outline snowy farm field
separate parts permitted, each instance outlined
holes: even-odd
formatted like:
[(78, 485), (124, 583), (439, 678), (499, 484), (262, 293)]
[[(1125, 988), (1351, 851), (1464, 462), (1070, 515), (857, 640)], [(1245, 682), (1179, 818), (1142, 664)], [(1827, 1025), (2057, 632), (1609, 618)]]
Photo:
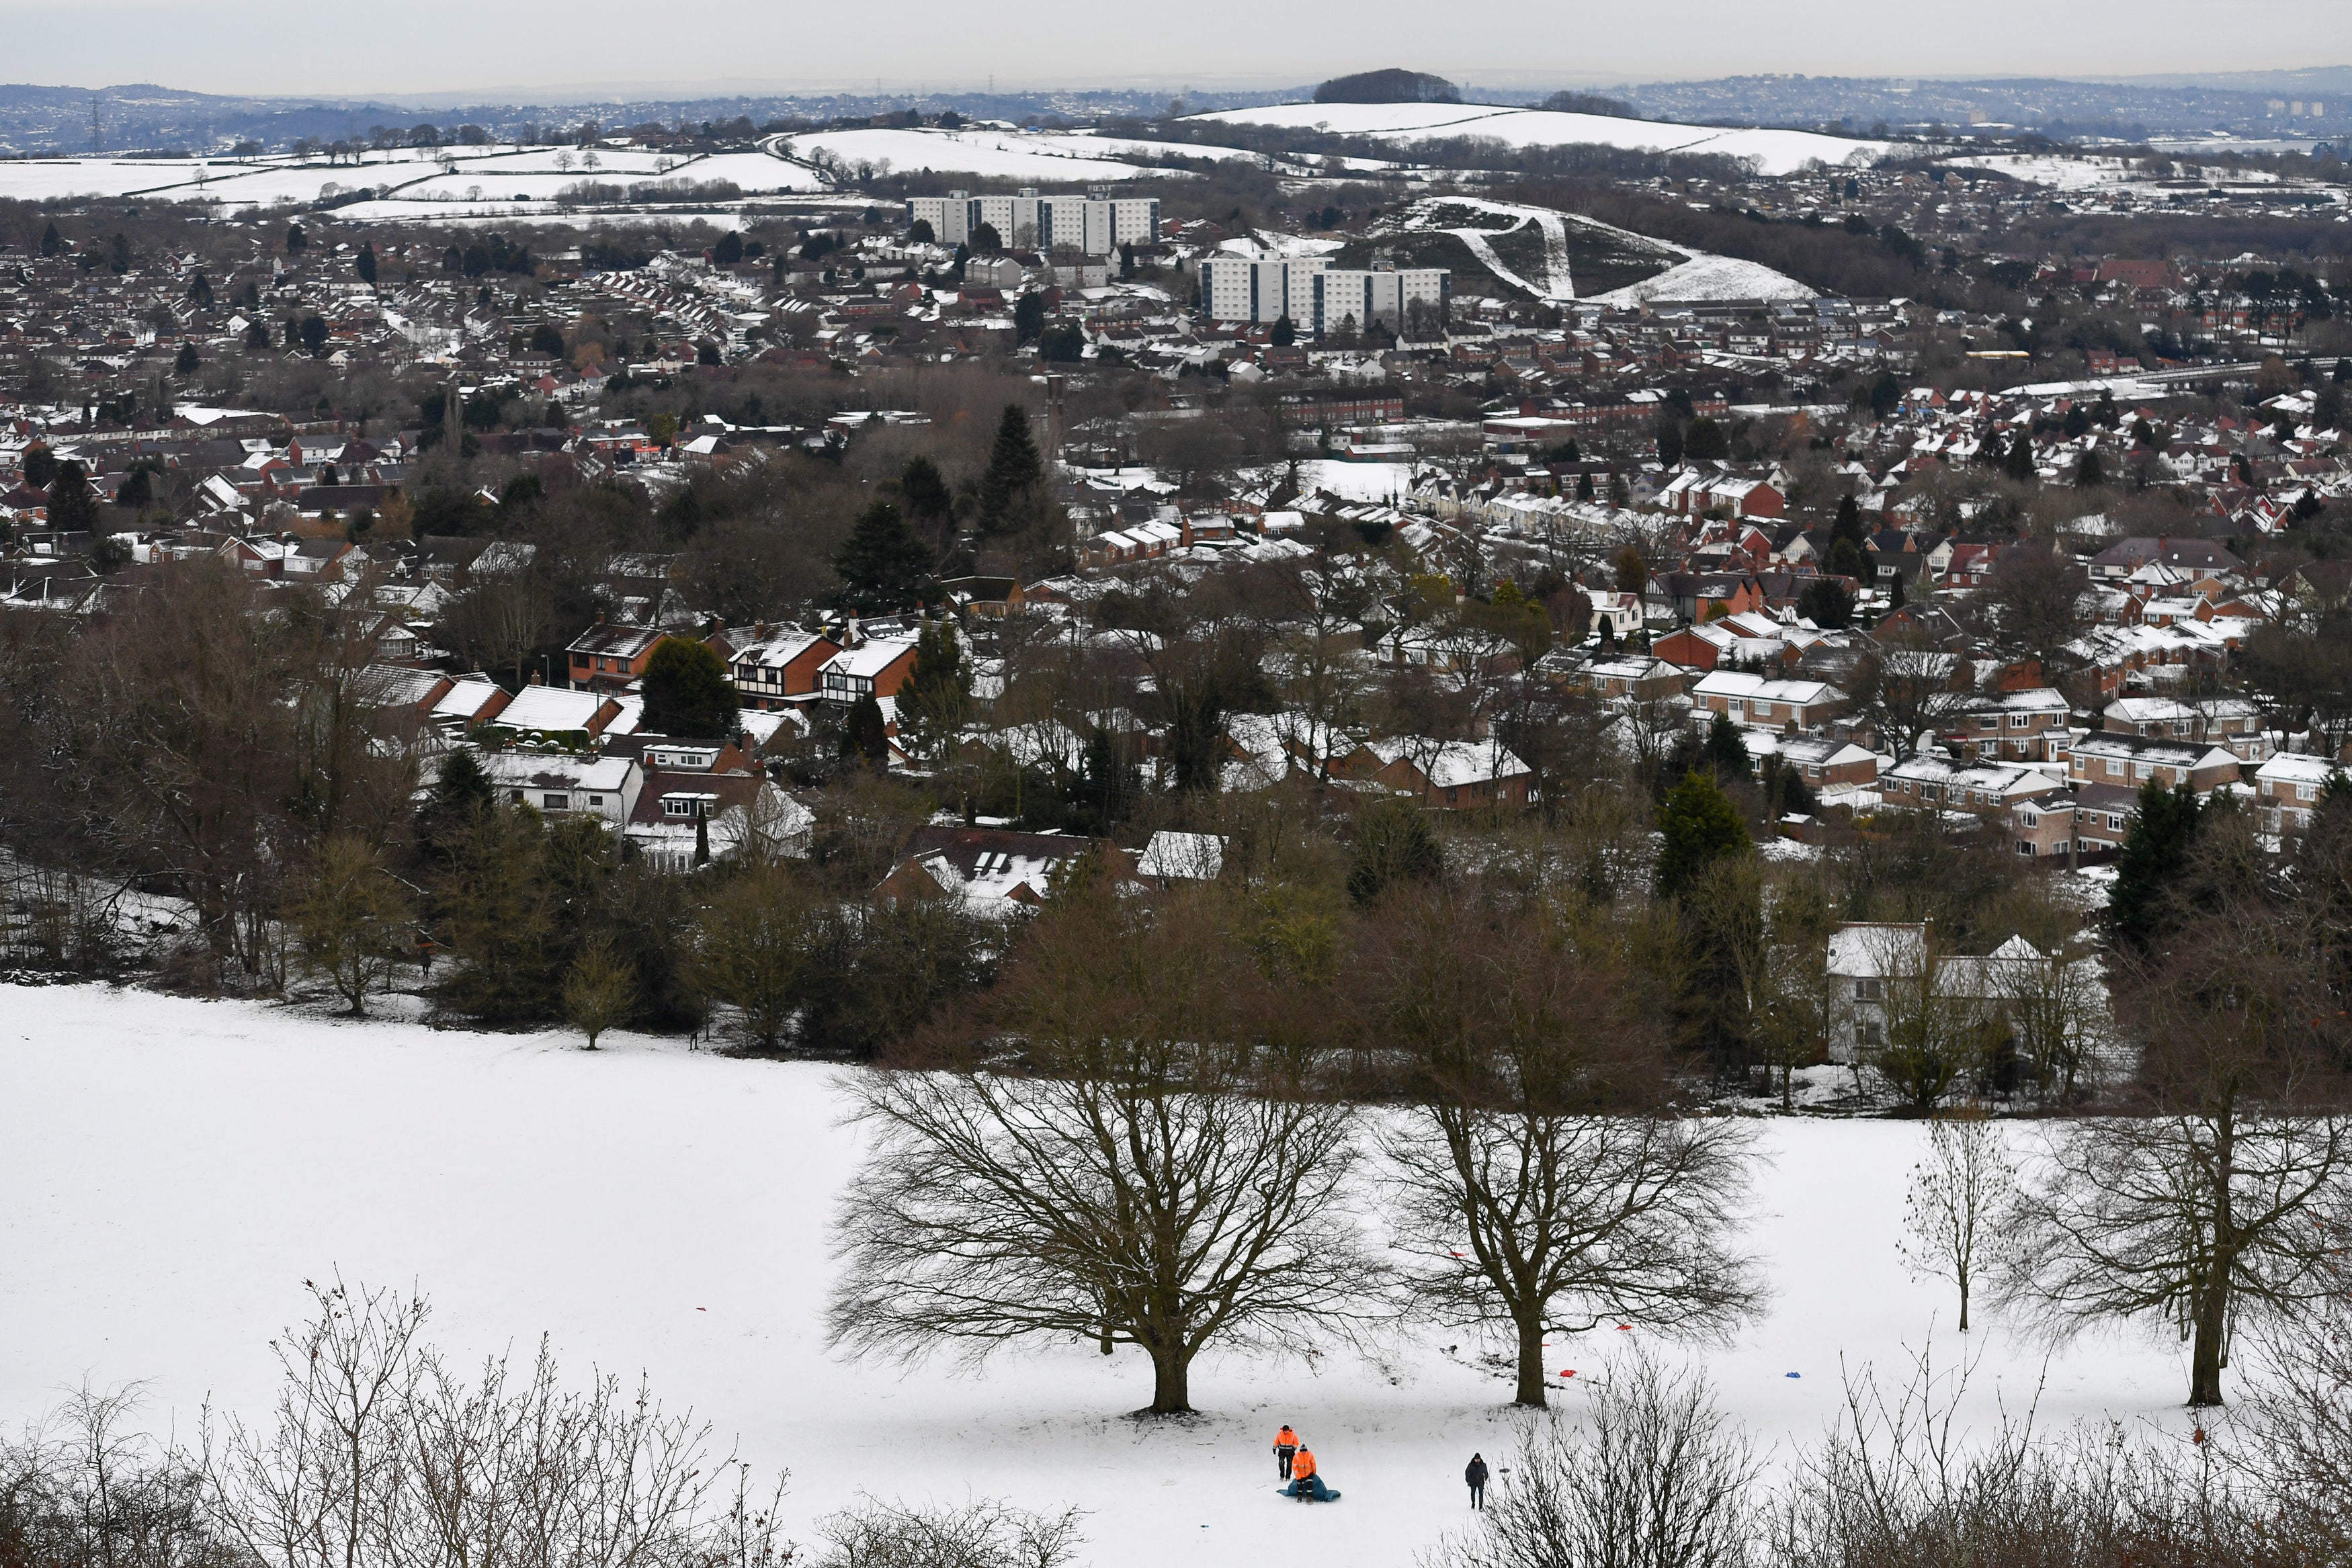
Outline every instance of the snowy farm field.
[(1200, 120), (1316, 131), (1375, 139), (1403, 149), (1417, 141), (1474, 138), (1492, 140), (1513, 147), (1596, 145), (1664, 152), (1696, 152), (1754, 160), (1760, 173), (1786, 174), (1814, 162), (1833, 165), (1874, 162), (1887, 153), (1887, 142), (1840, 138), (1810, 131), (1685, 125), (1606, 116), (1479, 105), (1424, 103), (1371, 104), (1299, 103), (1215, 111), (1193, 117)]
[[(1508, 1449), (1507, 1384), (1474, 1364), (1465, 1334), (1423, 1331), (1378, 1364), (1336, 1348), (1315, 1366), (1213, 1357), (1193, 1373), (1197, 1421), (1152, 1425), (1124, 1418), (1150, 1391), (1144, 1360), (1074, 1346), (1006, 1356), (972, 1374), (941, 1361), (909, 1371), (840, 1362), (821, 1342), (834, 1202), (859, 1156), (831, 1067), (736, 1061), (632, 1036), (585, 1054), (572, 1037), (441, 1032), (411, 1023), (341, 1023), (306, 1011), (65, 987), (5, 989), (0, 1019), (0, 1422), (51, 1407), (65, 1385), (147, 1380), (146, 1421), (189, 1435), (203, 1400), (253, 1413), (273, 1389), (268, 1337), (307, 1313), (302, 1281), (328, 1274), (422, 1291), (435, 1304), (431, 1338), (459, 1362), (550, 1332), (567, 1372), (646, 1370), (667, 1401), (691, 1405), (761, 1465), (790, 1468), (793, 1531), (865, 1492), (918, 1501), (994, 1495), (1028, 1507), (1080, 1506), (1095, 1564), (1402, 1564), (1465, 1514), (1459, 1474), (1470, 1452)], [(1906, 1174), (1924, 1139), (1916, 1126), (1874, 1122), (1773, 1121), (1749, 1243), (1766, 1264), (1776, 1298), (1730, 1346), (1703, 1355), (1724, 1405), (1768, 1444), (1815, 1438), (1835, 1411), (1843, 1363), (1901, 1375), (1930, 1339), (1939, 1362), (1961, 1355), (1947, 1291), (1908, 1282), (1895, 1254)], [(2182, 1425), (2183, 1358), (2137, 1340), (2082, 1344), (2049, 1361), (2041, 1416)], [(1967, 1410), (1977, 1422), (2032, 1399), (2044, 1353), (2003, 1338), (1996, 1322), (1970, 1336), (1982, 1356)], [(1267, 1442), (1285, 1419), (1306, 1433), (1344, 1502), (1310, 1510), (1276, 1500)], [(1548, 1369), (1568, 1411), (1642, 1329), (1556, 1339)]]

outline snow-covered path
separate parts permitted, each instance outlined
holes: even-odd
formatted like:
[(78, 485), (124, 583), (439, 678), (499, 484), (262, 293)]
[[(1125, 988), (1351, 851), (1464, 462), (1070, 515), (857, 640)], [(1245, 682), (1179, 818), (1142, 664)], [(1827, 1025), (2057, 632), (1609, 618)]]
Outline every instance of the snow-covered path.
[[(847, 1365), (824, 1353), (819, 1317), (832, 1271), (825, 1228), (857, 1152), (828, 1068), (730, 1061), (634, 1038), (591, 1055), (553, 1036), (486, 1036), (93, 988), (0, 988), (0, 1421), (50, 1406), (65, 1384), (151, 1379), (149, 1420), (190, 1433), (201, 1400), (257, 1411), (271, 1389), (268, 1337), (303, 1311), (302, 1280), (340, 1266), (348, 1279), (419, 1286), (436, 1303), (435, 1339), (464, 1358), (551, 1330), (567, 1368), (646, 1369), (667, 1401), (693, 1405), (761, 1463), (790, 1467), (796, 1530), (862, 1490), (911, 1499), (1001, 1495), (1028, 1506), (1082, 1506), (1096, 1564), (1402, 1564), (1465, 1511), (1458, 1475), (1471, 1450), (1507, 1447), (1507, 1386), (1443, 1348), (1466, 1335), (1425, 1333), (1379, 1364), (1334, 1348), (1317, 1368), (1220, 1357), (1195, 1372), (1199, 1422), (1142, 1426), (1121, 1417), (1149, 1392), (1141, 1360), (1075, 1346), (1004, 1358), (980, 1374)], [(1906, 1281), (1893, 1249), (1915, 1126), (1802, 1122), (1765, 1124), (1771, 1157), (1753, 1239), (1779, 1291), (1770, 1312), (1707, 1361), (1727, 1406), (1769, 1441), (1817, 1434), (1835, 1406), (1841, 1361), (1895, 1365), (1951, 1312), (1944, 1292)], [(2179, 1355), (2134, 1344), (2082, 1347), (2052, 1364), (2044, 1416), (2105, 1413), (2170, 1420), (2184, 1383)], [(1307, 1433), (1346, 1501), (1313, 1511), (1276, 1500), (1266, 1443), (1285, 1419)], [(1977, 1408), (2030, 1396), (2042, 1356), (1984, 1331)], [(1634, 1331), (1559, 1342), (1566, 1405)]]

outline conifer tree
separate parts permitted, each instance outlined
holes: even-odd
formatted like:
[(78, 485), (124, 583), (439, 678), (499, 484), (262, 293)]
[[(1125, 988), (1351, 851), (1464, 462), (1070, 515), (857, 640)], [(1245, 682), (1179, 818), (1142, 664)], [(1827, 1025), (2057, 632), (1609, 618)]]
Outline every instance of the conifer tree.
[(1020, 497), (1044, 479), (1044, 464), (1031, 433), (1028, 413), (1020, 403), (1008, 403), (1002, 417), (988, 467), (982, 481), (980, 498), (980, 523), (982, 532), (998, 532), (1006, 527)]
[(865, 508), (832, 564), (843, 583), (837, 598), (847, 608), (864, 612), (902, 609), (913, 601), (932, 564), (932, 552), (908, 529), (896, 505), (878, 499)]
[(941, 751), (965, 721), (970, 706), (970, 670), (953, 622), (945, 618), (925, 622), (919, 633), (915, 663), (897, 698), (901, 731), (926, 756)]

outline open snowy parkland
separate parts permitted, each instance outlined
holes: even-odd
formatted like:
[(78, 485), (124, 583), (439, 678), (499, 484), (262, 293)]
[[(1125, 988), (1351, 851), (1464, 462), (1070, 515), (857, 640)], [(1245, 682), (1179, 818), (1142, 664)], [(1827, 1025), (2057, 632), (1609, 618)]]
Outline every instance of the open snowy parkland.
[[(912, 1368), (845, 1363), (823, 1343), (835, 1200), (860, 1156), (835, 1066), (729, 1059), (674, 1041), (613, 1034), (592, 1054), (572, 1036), (440, 1031), (415, 1022), (343, 1022), (306, 1008), (180, 999), (132, 989), (6, 987), (0, 1001), (0, 1425), (53, 1407), (69, 1385), (145, 1382), (144, 1422), (191, 1442), (202, 1405), (260, 1415), (275, 1386), (268, 1339), (308, 1313), (304, 1280), (331, 1276), (422, 1291), (435, 1307), (427, 1336), (458, 1362), (550, 1334), (566, 1374), (644, 1372), (671, 1406), (690, 1404), (759, 1467), (789, 1469), (793, 1532), (865, 1494), (918, 1503), (993, 1496), (1024, 1507), (1085, 1509), (1086, 1561), (1099, 1564), (1402, 1564), (1467, 1515), (1460, 1472), (1474, 1448), (1495, 1463), (1513, 1447), (1508, 1381), (1478, 1364), (1470, 1334), (1421, 1326), (1370, 1357), (1333, 1343), (1314, 1364), (1206, 1357), (1192, 1379), (1198, 1419), (1153, 1423), (1126, 1416), (1150, 1394), (1144, 1358), (1076, 1344), (1001, 1356), (975, 1372), (943, 1357)], [(1840, 1406), (1843, 1368), (1900, 1381), (1925, 1349), (1941, 1368), (1978, 1356), (1962, 1419), (1987, 1424), (2038, 1402), (2042, 1426), (2109, 1417), (2142, 1432), (2185, 1430), (2185, 1352), (2142, 1338), (2092, 1341), (2053, 1354), (1985, 1321), (1963, 1342), (1947, 1287), (1910, 1283), (1896, 1255), (1906, 1171), (1925, 1144), (1916, 1124), (1778, 1117), (1759, 1124), (1766, 1155), (1748, 1237), (1776, 1293), (1732, 1343), (1697, 1352), (1727, 1410), (1779, 1453), (1819, 1437)], [(1547, 1369), (1568, 1416), (1644, 1331), (1639, 1322), (1553, 1340)], [(1309, 1509), (1276, 1498), (1268, 1443), (1285, 1420), (1307, 1436), (1344, 1502)]]

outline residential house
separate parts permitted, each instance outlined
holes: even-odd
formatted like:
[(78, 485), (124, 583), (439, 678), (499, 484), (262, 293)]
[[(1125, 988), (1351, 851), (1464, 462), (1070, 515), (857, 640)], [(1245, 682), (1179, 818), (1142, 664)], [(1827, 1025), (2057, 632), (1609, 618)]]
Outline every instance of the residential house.
[(734, 647), (729, 657), (730, 671), (745, 706), (766, 710), (821, 695), (821, 669), (842, 651), (841, 644), (826, 635), (783, 628), (770, 635), (757, 628), (753, 639)]
[(2105, 732), (2218, 744), (2226, 747), (2242, 760), (2261, 761), (2273, 749), (2262, 727), (2260, 712), (2252, 702), (2242, 697), (2215, 696), (2188, 701), (2166, 696), (2132, 696), (2116, 699), (2102, 711)]
[(2307, 830), (2312, 817), (2329, 786), (2345, 779), (2343, 766), (2332, 758), (2303, 753), (2281, 753), (2265, 759), (2254, 773), (2256, 794), (2263, 831), (2277, 835), (2297, 835)]
[(528, 805), (549, 815), (589, 815), (617, 830), (625, 826), (637, 805), (645, 776), (634, 758), (522, 750), (482, 752), (478, 759), (499, 797), (512, 804)]
[(577, 690), (614, 693), (641, 679), (655, 650), (669, 634), (657, 628), (600, 621), (567, 645), (567, 664), (570, 684)]
[(2068, 753), (2072, 735), (2067, 723), (2071, 709), (2064, 695), (2053, 687), (2037, 687), (1974, 696), (1946, 724), (1939, 738), (1953, 754), (1988, 762), (2061, 761)]
[(1784, 731), (1804, 731), (1818, 727), (1843, 709), (1845, 696), (1836, 687), (1816, 680), (1776, 679), (1747, 672), (1715, 669), (1699, 678), (1690, 689), (1695, 706), (1727, 716), (1738, 726)]
[[(876, 897), (887, 904), (903, 898), (959, 897), (976, 913), (994, 917), (1006, 917), (1051, 898), (1063, 869), (1097, 846), (1098, 841), (1056, 833), (1026, 833), (1000, 829), (931, 824), (916, 829), (902, 846), (898, 862), (876, 889)], [(1106, 843), (1099, 850), (1118, 872), (1129, 869), (1124, 852)]]
[(1847, 923), (1832, 932), (1827, 941), (1826, 969), (1836, 1001), (1829, 1055), (1832, 1061), (1851, 1064), (1887, 1042), (1888, 1031), (1931, 1001), (2005, 1034), (2015, 1034), (2027, 1009), (2043, 1012), (2053, 997), (2079, 1014), (2070, 1034), (2076, 1042), (2104, 1039), (2110, 1015), (2106, 988), (2095, 959), (2044, 953), (2014, 935), (1984, 956), (1946, 952), (1927, 923)]
[(2201, 797), (2221, 784), (2238, 781), (2242, 774), (2238, 757), (2225, 747), (2195, 740), (2159, 739), (2127, 734), (2095, 732), (2081, 737), (2073, 743), (2068, 774), (2074, 782), (2096, 782), (2138, 789), (2151, 780), (2168, 789), (2186, 782)]
[(1890, 807), (1968, 811), (1982, 814), (2005, 811), (2018, 800), (2060, 790), (2063, 785), (2045, 771), (2025, 767), (1994, 763), (1962, 763), (1922, 753), (1882, 773), (1877, 784), (1884, 802)]
[(819, 691), (824, 701), (844, 705), (855, 703), (860, 696), (894, 697), (913, 669), (918, 644), (915, 639), (873, 639), (842, 650), (823, 662), (819, 671)]
[(1528, 765), (1497, 742), (1437, 741), (1423, 737), (1410, 737), (1367, 741), (1334, 763), (1334, 778), (1378, 785), (1418, 799), (1425, 806), (1448, 810), (1469, 810), (1499, 802), (1524, 806), (1529, 800), (1533, 776)]
[(1850, 741), (1830, 739), (1782, 738), (1778, 742), (1776, 755), (1816, 792), (1824, 789), (1869, 788), (1878, 779), (1879, 755)]

